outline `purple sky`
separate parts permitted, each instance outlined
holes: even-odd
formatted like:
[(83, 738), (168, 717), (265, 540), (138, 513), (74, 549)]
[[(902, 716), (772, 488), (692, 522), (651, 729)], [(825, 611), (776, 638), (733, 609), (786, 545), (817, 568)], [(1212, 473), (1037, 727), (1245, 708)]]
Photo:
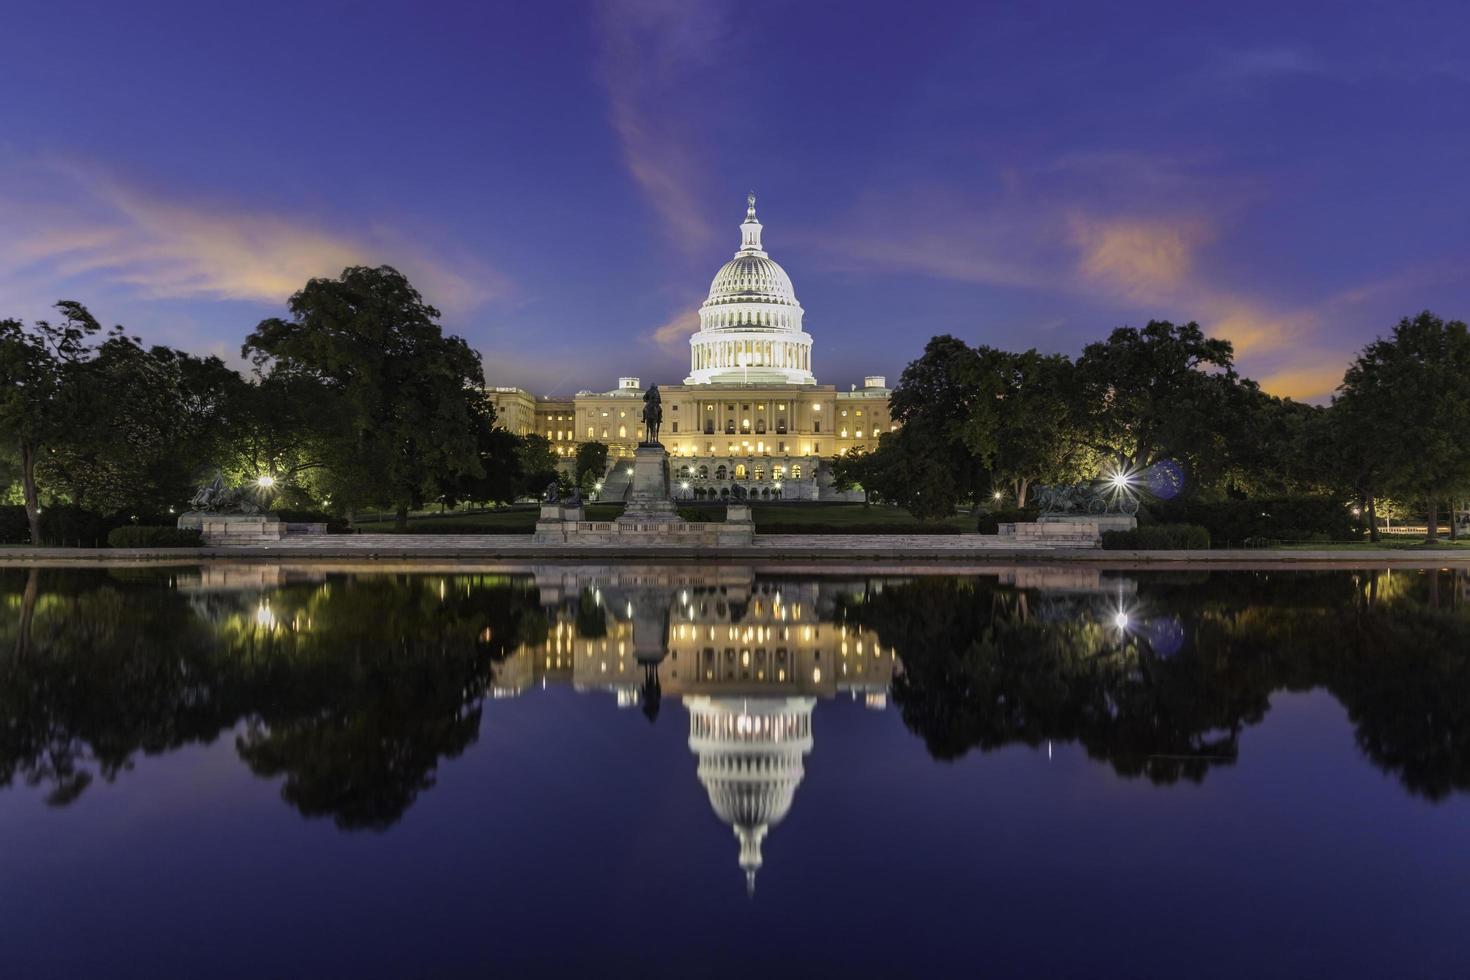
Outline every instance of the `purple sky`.
[(1242, 368), (1279, 393), (1318, 398), (1333, 389), (1353, 351), (1408, 313), (1470, 317), (1470, 12), (1465, 3), (1045, 4), (1014, 13), (977, 3), (756, 2), (332, 3), (86, 3), (14, 0), (0, 32), (0, 316), (40, 317), (52, 301), (71, 297), (151, 341), (235, 357), (242, 337), (307, 279), (359, 262), (397, 264), (484, 355), (487, 379), (556, 394), (612, 386), (619, 373), (679, 382), (689, 366), (685, 337), (714, 272), (737, 248), (746, 190), (757, 190), (768, 249), (790, 271), (807, 314), (818, 380), (845, 386), (869, 372), (894, 375), (939, 331), (998, 346), (1072, 352), (1122, 323), (1193, 318), (1236, 342)]

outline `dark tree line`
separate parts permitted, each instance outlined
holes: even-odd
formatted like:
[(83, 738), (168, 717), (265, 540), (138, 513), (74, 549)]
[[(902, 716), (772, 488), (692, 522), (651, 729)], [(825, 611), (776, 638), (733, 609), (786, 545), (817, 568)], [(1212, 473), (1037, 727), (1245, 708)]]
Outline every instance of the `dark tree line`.
[(952, 336), (935, 337), (905, 370), (892, 395), (892, 414), (902, 427), (881, 437), (876, 450), (836, 461), (835, 480), (928, 518), (944, 517), (957, 507), (1000, 499), (1025, 508), (1035, 486), (1124, 474), (1163, 496), (1185, 494), (1203, 499), (1293, 494), (1333, 495), (1356, 505), (1375, 537), (1381, 501), (1396, 500), (1428, 511), (1430, 537), (1437, 535), (1439, 507), (1470, 495), (1470, 340), (1464, 322), (1446, 322), (1427, 312), (1396, 325), (1390, 335), (1367, 346), (1350, 366), (1330, 406), (1319, 407), (1269, 395), (1236, 371), (1231, 343), (1206, 336), (1198, 325), (1153, 321), (1140, 329), (1125, 327), (1084, 348), (1078, 358), (970, 346)]

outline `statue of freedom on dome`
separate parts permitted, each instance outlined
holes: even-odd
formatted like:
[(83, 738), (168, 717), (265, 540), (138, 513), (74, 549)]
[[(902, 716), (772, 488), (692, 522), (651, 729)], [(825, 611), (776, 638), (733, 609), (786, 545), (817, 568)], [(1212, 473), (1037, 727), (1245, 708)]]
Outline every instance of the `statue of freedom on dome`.
[(644, 406), (642, 416), (645, 432), (645, 438), (641, 444), (645, 446), (661, 446), (658, 437), (662, 419), (661, 398), (656, 385), (652, 385), (643, 397)]

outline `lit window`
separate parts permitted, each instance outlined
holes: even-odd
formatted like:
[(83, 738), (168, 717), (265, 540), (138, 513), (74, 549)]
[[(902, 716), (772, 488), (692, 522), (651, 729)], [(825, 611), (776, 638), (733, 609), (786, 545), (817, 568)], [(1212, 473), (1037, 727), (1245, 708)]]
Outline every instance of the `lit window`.
[(618, 433), (619, 438), (626, 438), (626, 426), (619, 426)]

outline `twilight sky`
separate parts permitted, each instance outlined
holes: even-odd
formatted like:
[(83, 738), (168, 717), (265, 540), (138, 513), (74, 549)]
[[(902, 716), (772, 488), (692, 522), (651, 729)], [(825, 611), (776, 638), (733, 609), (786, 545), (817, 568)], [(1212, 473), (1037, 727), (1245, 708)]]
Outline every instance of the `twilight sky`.
[(619, 373), (678, 383), (688, 368), (686, 337), (715, 270), (737, 249), (746, 190), (756, 189), (768, 249), (792, 276), (806, 312), (818, 380), (844, 387), (869, 372), (895, 376), (935, 332), (1009, 348), (1072, 352), (1120, 324), (1193, 319), (1235, 342), (1242, 369), (1276, 393), (1319, 399), (1333, 389), (1353, 351), (1408, 313), (1470, 318), (1470, 8), (1462, 2), (1030, 4), (764, 0), (453, 3), (10, 0), (0, 41), (0, 316), (42, 317), (54, 300), (71, 297), (149, 341), (237, 358), (242, 337), (308, 279), (356, 263), (398, 265), (484, 355), (487, 380), (553, 394), (612, 387)]

